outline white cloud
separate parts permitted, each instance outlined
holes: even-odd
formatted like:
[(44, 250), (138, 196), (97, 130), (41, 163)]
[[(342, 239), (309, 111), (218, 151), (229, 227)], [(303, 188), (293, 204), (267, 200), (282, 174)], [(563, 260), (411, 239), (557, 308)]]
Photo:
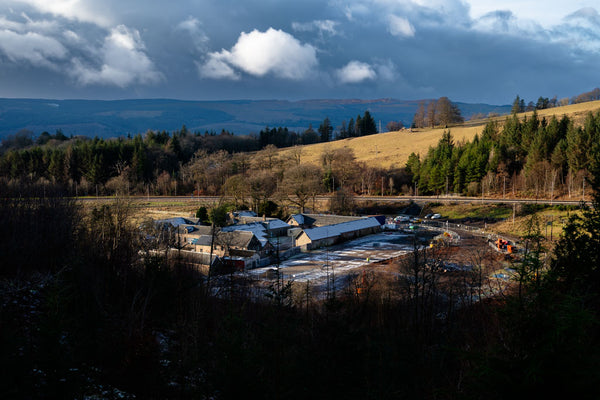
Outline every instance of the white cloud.
[(355, 19), (359, 19), (364, 16), (369, 14), (371, 12), (371, 8), (367, 5), (359, 2), (349, 4), (344, 7), (344, 13), (346, 17), (349, 21), (354, 21)]
[(555, 27), (551, 31), (551, 40), (555, 42), (564, 43), (573, 48), (579, 49), (585, 52), (600, 53), (600, 15), (596, 9), (588, 7), (579, 10), (565, 17), (563, 23)]
[(33, 20), (27, 16), (25, 13), (21, 13), (21, 18), (25, 21), (23, 22), (8, 19), (4, 16), (0, 16), (0, 28), (2, 28), (21, 33), (30, 32), (44, 33), (45, 34), (54, 32), (58, 30), (59, 26), (56, 21), (40, 20)]
[(546, 30), (534, 21), (526, 19), (519, 19), (509, 10), (497, 10), (484, 15), (472, 22), (472, 29), (497, 35), (500, 34), (505, 34), (519, 37), (524, 36), (546, 40)]
[(232, 67), (223, 60), (219, 58), (219, 54), (211, 56), (204, 64), (197, 63), (199, 73), (201, 77), (213, 79), (222, 79), (239, 80), (240, 76)]
[(547, 28), (551, 27), (560, 23), (563, 18), (577, 10), (586, 7), (597, 7), (598, 3), (597, 0), (577, 0), (573, 1), (551, 0), (546, 0), (542, 5), (539, 1), (531, 0), (503, 0), (500, 2), (496, 0), (466, 0), (470, 7), (470, 13), (473, 18), (477, 19), (486, 14), (500, 10), (509, 10), (519, 19), (526, 19), (535, 20), (538, 24)]
[(566, 45), (573, 52), (600, 52), (600, 16), (596, 9), (587, 7), (579, 10), (565, 17), (561, 24), (546, 28), (532, 20), (518, 18), (511, 10), (499, 10), (488, 13), (473, 22), (471, 29), (496, 35), (501, 34), (520, 38), (524, 37), (544, 43), (553, 43)]
[(27, 4), (42, 12), (51, 14), (69, 19), (96, 24), (100, 26), (107, 27), (111, 25), (111, 18), (109, 15), (109, 6), (101, 2), (90, 0), (12, 0), (14, 1)]
[(254, 30), (249, 33), (242, 32), (237, 42), (231, 50), (209, 53), (207, 61), (200, 68), (201, 75), (205, 77), (234, 78), (238, 77), (233, 68), (241, 70), (249, 74), (260, 77), (270, 73), (281, 78), (296, 80), (305, 78), (318, 63), (315, 48), (308, 44), (302, 44), (293, 36), (283, 31), (270, 28), (265, 32)]
[(205, 52), (207, 51), (207, 47), (209, 40), (208, 36), (205, 33), (201, 28), (201, 22), (197, 19), (190, 16), (185, 20), (181, 22), (177, 25), (176, 29), (184, 31), (188, 33), (191, 37), (195, 47), (198, 51)]
[(365, 80), (374, 79), (377, 77), (377, 74), (373, 68), (369, 64), (361, 62), (355, 60), (350, 62), (342, 68), (336, 71), (337, 76), (339, 80), (343, 83), (357, 83), (361, 82)]
[(585, 20), (599, 27), (600, 23), (600, 15), (596, 9), (591, 7), (584, 7), (565, 17), (565, 20)]
[(37, 33), (30, 32), (22, 34), (9, 30), (0, 30), (0, 52), (4, 53), (11, 61), (27, 61), (36, 66), (54, 67), (54, 61), (65, 58), (67, 51), (61, 43), (50, 37), (43, 36)]
[(67, 30), (63, 32), (63, 35), (66, 40), (70, 42), (77, 43), (81, 41), (81, 39), (78, 34), (71, 30)]
[(299, 32), (310, 32), (317, 31), (322, 34), (327, 33), (331, 35), (337, 35), (337, 27), (339, 23), (335, 21), (327, 19), (328, 20), (315, 20), (310, 22), (302, 23), (296, 22), (292, 22), (292, 29)]
[(164, 77), (156, 69), (152, 62), (144, 52), (144, 45), (137, 30), (131, 30), (121, 25), (111, 30), (111, 34), (106, 37), (103, 45), (99, 53), (102, 64), (99, 69), (86, 66), (78, 59), (73, 60), (74, 74), (79, 82), (84, 85), (95, 84), (111, 85), (125, 87), (133, 83), (149, 84), (159, 82)]
[(390, 59), (385, 62), (379, 64), (375, 67), (377, 76), (378, 77), (383, 80), (390, 81), (395, 81), (398, 76), (395, 65)]
[(415, 34), (415, 30), (411, 23), (405, 18), (397, 16), (393, 14), (388, 17), (388, 29), (391, 34), (395, 36), (404, 37), (413, 37)]

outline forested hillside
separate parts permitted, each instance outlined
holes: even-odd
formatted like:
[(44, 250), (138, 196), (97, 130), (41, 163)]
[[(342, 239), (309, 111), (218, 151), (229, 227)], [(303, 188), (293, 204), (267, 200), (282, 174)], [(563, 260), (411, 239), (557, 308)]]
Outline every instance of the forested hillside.
[[(585, 179), (589, 174), (589, 159), (598, 151), (600, 115), (598, 102), (579, 102), (597, 98), (596, 90), (573, 98), (570, 105), (555, 108), (556, 102), (540, 98), (537, 105), (526, 105), (517, 95), (512, 115), (507, 117), (492, 116), (480, 122), (459, 123), (462, 118), (456, 105), (444, 97), (429, 103), (429, 123), (436, 128), (409, 129), (379, 134), (374, 117), (368, 110), (345, 122), (336, 130), (328, 117), (317, 126), (300, 132), (283, 127), (265, 127), (256, 135), (236, 135), (223, 129), (221, 133), (193, 132), (184, 125), (173, 132), (148, 130), (145, 134), (108, 139), (81, 136), (69, 137), (59, 130), (52, 134), (45, 132), (36, 137), (29, 132), (20, 132), (3, 139), (0, 148), (0, 180), (8, 186), (51, 186), (71, 195), (151, 194), (156, 195), (228, 195), (238, 199), (254, 198), (253, 203), (275, 195), (285, 199), (298, 198), (296, 187), (299, 182), (309, 183), (306, 192), (312, 194), (339, 191), (349, 194), (451, 194), (481, 195), (582, 198), (585, 194)], [(402, 128), (398, 121), (393, 127)]]
[(407, 163), (408, 172), (412, 174), (419, 190), (424, 194), (458, 193), (473, 195), (484, 193), (503, 194), (510, 192), (533, 197), (542, 197), (563, 195), (580, 197), (585, 189), (585, 178), (589, 176), (589, 164), (594, 155), (600, 151), (600, 112), (587, 114), (582, 126), (576, 125), (569, 116), (540, 118), (535, 111), (531, 116), (521, 119), (515, 114), (505, 120), (503, 124), (494, 121), (487, 124), (480, 135), (476, 135), (473, 140), (465, 143), (455, 143), (450, 130), (445, 132), (436, 147), (431, 147), (422, 158), (413, 153)]

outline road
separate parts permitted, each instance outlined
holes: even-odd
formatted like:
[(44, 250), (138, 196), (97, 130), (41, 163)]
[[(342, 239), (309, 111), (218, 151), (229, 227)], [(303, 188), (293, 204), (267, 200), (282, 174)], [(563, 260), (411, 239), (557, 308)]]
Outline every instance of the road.
[[(534, 204), (557, 205), (572, 205), (576, 206), (580, 205), (580, 200), (560, 200), (538, 199), (502, 198), (469, 197), (447, 196), (356, 196), (355, 201), (368, 201), (388, 203), (405, 203), (411, 201), (418, 203), (438, 202), (443, 203), (457, 203), (504, 204)], [(163, 202), (167, 203), (178, 202), (201, 203), (203, 204), (220, 202), (224, 197), (214, 196), (132, 196), (128, 199), (141, 202)], [(99, 197), (82, 197), (78, 199), (83, 202), (110, 202), (116, 200), (115, 196)], [(316, 201), (327, 201), (331, 197), (327, 195), (316, 196)], [(589, 200), (586, 204), (590, 205)]]

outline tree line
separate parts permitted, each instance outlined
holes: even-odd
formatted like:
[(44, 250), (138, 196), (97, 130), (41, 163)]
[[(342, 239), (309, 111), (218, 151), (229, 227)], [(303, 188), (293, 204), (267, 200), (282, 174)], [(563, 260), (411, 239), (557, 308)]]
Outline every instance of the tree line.
[(450, 131), (445, 131), (436, 147), (431, 147), (422, 158), (416, 154), (411, 154), (406, 165), (407, 171), (412, 177), (415, 188), (423, 194), (459, 193), (473, 195), (518, 193), (538, 197), (552, 197), (567, 195), (571, 198), (581, 198), (585, 193), (585, 182), (589, 174), (590, 162), (600, 151), (600, 112), (587, 114), (582, 126), (578, 126), (567, 116), (540, 119), (535, 111), (531, 117), (520, 119), (514, 114), (506, 119), (502, 125), (496, 121), (488, 122), (480, 135), (476, 135), (472, 141), (455, 143)]
[[(297, 187), (310, 186), (310, 193), (314, 195), (343, 188), (353, 193), (396, 192), (402, 179), (396, 177), (397, 172), (386, 171), (358, 163), (350, 149), (331, 150), (326, 148), (319, 166), (305, 165), (300, 147), (293, 147), (285, 157), (279, 154), (278, 147), (286, 147), (298, 143), (306, 144), (332, 140), (334, 130), (327, 117), (315, 132), (310, 127), (301, 136), (286, 128), (265, 128), (256, 136), (238, 136), (225, 131), (219, 133), (192, 133), (185, 126), (171, 133), (151, 131), (131, 137), (112, 139), (67, 137), (59, 131), (54, 135), (44, 133), (35, 139), (29, 134), (21, 132), (7, 139), (0, 155), (0, 179), (17, 186), (34, 184), (59, 187), (70, 195), (154, 194), (161, 195), (218, 195), (227, 194), (240, 198), (252, 198), (255, 206), (274, 194), (271, 185), (279, 188), (276, 194), (289, 198), (283, 188), (292, 191)], [(373, 117), (367, 111), (341, 131), (354, 136), (377, 133)]]
[(555, 96), (551, 98), (540, 96), (535, 103), (532, 101), (527, 102), (518, 95), (517, 95), (512, 104), (511, 113), (518, 113), (557, 107), (593, 101), (600, 100), (600, 88), (594, 88), (593, 90), (570, 97), (572, 98), (567, 97), (559, 99)]
[(259, 138), (260, 147), (263, 148), (270, 144), (274, 145), (279, 148), (327, 142), (334, 140), (376, 134), (378, 131), (375, 121), (368, 109), (363, 115), (357, 115), (356, 120), (352, 117), (347, 123), (344, 119), (338, 128), (334, 128), (328, 116), (323, 120), (316, 131), (310, 123), (308, 128), (302, 132), (297, 132), (290, 130), (286, 127), (271, 128), (267, 127), (259, 132)]

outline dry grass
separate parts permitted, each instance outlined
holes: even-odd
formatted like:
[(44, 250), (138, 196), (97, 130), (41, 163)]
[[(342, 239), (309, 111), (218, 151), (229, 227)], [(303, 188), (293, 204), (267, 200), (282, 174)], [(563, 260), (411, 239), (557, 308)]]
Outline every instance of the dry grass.
[[(405, 165), (409, 155), (413, 152), (419, 154), (423, 157), (427, 152), (428, 148), (437, 144), (442, 134), (447, 129), (437, 128), (435, 129), (419, 129), (412, 132), (406, 131), (388, 132), (380, 134), (355, 138), (340, 140), (328, 143), (324, 143), (302, 146), (302, 162), (320, 164), (320, 156), (327, 149), (333, 149), (347, 147), (354, 151), (357, 161), (366, 163), (370, 166), (385, 168), (401, 167)], [(538, 116), (549, 118), (553, 115), (560, 117), (567, 115), (579, 124), (583, 122), (586, 114), (591, 111), (595, 112), (600, 110), (600, 101), (594, 101), (538, 111)], [(488, 120), (468, 122), (463, 125), (449, 128), (456, 142), (472, 140), (475, 135), (481, 133)], [(285, 149), (281, 151), (282, 158), (289, 158), (290, 149)], [(530, 117), (532, 112), (518, 114), (521, 118), (525, 116)], [(507, 116), (502, 116), (495, 119), (501, 123), (505, 120)]]
[[(138, 225), (149, 219), (157, 220), (158, 219), (164, 219), (176, 217), (182, 217), (186, 218), (193, 217), (200, 206), (204, 206), (210, 209), (213, 205), (193, 202), (188, 203), (184, 202), (150, 202), (138, 199), (126, 200), (127, 205), (131, 208), (130, 213), (132, 224)], [(89, 201), (82, 204), (84, 208), (85, 212), (89, 212), (94, 208), (98, 208), (104, 205), (113, 205), (113, 202), (98, 201), (100, 202)]]
[[(327, 149), (334, 149), (348, 147), (352, 149), (358, 161), (367, 163), (369, 166), (386, 168), (403, 167), (412, 152), (425, 154), (430, 146), (436, 145), (445, 129), (423, 129), (423, 130), (388, 132), (380, 134), (347, 139), (326, 143), (321, 143), (302, 146), (302, 162), (320, 164), (320, 155)], [(484, 125), (468, 127), (454, 127), (450, 129), (455, 141), (470, 140), (483, 130)], [(284, 158), (289, 156), (289, 150), (282, 150), (281, 154)]]
[[(537, 213), (540, 231), (541, 235), (548, 239), (552, 236), (553, 241), (558, 240), (563, 233), (563, 229), (570, 215), (575, 214), (580, 214), (580, 211), (568, 211), (544, 210)], [(531, 216), (517, 216), (513, 222), (512, 218), (508, 218), (504, 221), (496, 223), (489, 230), (499, 234), (507, 234), (521, 237), (527, 234), (527, 226)]]
[(527, 228), (528, 222), (534, 214), (536, 215), (541, 235), (548, 239), (552, 236), (552, 240), (558, 240), (563, 231), (564, 224), (567, 222), (570, 215), (579, 215), (582, 213), (578, 210), (559, 210), (555, 208), (547, 208), (526, 215), (522, 215), (518, 207), (513, 223), (513, 206), (509, 204), (459, 204), (444, 204), (437, 206), (431, 208), (430, 212), (435, 212), (439, 213), (443, 216), (451, 219), (472, 218), (486, 218), (504, 219), (494, 223), (488, 223), (487, 227), (487, 231), (502, 235), (521, 237), (527, 234)]

